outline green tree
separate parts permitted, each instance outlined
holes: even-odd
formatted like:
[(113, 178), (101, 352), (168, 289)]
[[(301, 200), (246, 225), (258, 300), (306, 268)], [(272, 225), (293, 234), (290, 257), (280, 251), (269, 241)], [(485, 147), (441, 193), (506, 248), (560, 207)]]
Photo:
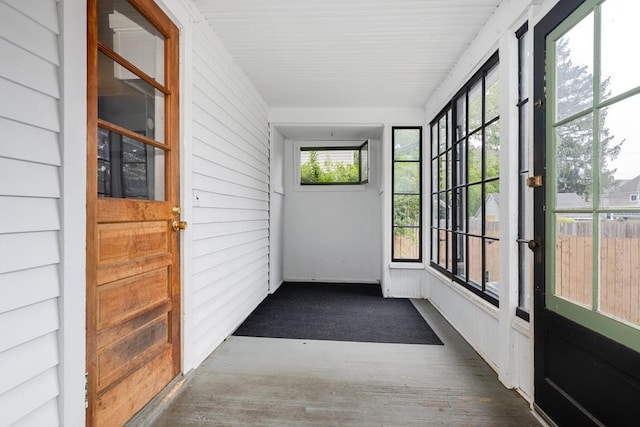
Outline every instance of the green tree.
[[(556, 154), (557, 193), (575, 193), (582, 196), (588, 202), (592, 196), (593, 188), (593, 118), (590, 113), (556, 128)], [(586, 66), (573, 63), (571, 52), (566, 39), (561, 39), (556, 47), (556, 65), (557, 97), (556, 101), (558, 118), (565, 118), (591, 107), (593, 100), (593, 76)], [(616, 144), (614, 138), (606, 124), (607, 111), (603, 108), (600, 112), (600, 155), (599, 159), (600, 191), (605, 192), (615, 185), (615, 169), (610, 169), (609, 163), (618, 157), (624, 140)], [(602, 81), (600, 97), (604, 98), (610, 94), (610, 78)]]
[(322, 164), (320, 164), (317, 150), (312, 150), (309, 155), (309, 159), (301, 165), (301, 183), (355, 183), (359, 183), (360, 176), (359, 165), (359, 158), (357, 150), (354, 152), (353, 163), (337, 162), (332, 161), (328, 155)]

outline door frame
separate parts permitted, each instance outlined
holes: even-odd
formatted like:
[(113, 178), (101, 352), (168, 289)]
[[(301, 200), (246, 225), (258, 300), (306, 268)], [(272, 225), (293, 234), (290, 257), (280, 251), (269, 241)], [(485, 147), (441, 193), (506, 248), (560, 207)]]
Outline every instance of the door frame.
[[(534, 404), (537, 410), (549, 417), (559, 425), (601, 425), (605, 423), (623, 423), (640, 412), (637, 403), (640, 393), (640, 354), (614, 341), (560, 315), (546, 308), (546, 267), (544, 252), (546, 225), (546, 186), (555, 184), (547, 181), (544, 186), (534, 189), (534, 236), (541, 244), (542, 257), (534, 266)], [(534, 174), (545, 177), (546, 163), (546, 148), (546, 97), (545, 93), (546, 36), (569, 17), (586, 0), (560, 0), (536, 25), (534, 31), (534, 148)]]

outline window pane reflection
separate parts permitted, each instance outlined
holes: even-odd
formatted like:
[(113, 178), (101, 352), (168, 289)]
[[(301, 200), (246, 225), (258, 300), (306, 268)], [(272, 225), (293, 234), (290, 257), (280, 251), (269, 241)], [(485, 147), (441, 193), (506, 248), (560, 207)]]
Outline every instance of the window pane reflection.
[(593, 100), (593, 13), (591, 13), (556, 42), (556, 53), (555, 57), (556, 71), (556, 117), (558, 121), (591, 107)]
[(633, 117), (634, 113), (640, 111), (640, 95), (636, 95), (601, 110), (600, 115), (600, 146), (601, 150), (600, 181), (600, 190), (601, 194), (600, 205), (604, 207), (640, 207), (638, 199), (640, 192), (640, 140), (638, 136), (637, 123)]
[(121, 74), (125, 69), (100, 52), (98, 59), (99, 76), (98, 89), (98, 118), (160, 142), (164, 142), (164, 95), (143, 80), (135, 78), (123, 78)]
[(640, 85), (640, 56), (631, 52), (628, 44), (630, 40), (640, 40), (640, 29), (637, 24), (639, 8), (637, 0), (615, 0), (602, 3), (601, 46), (601, 70), (602, 98), (607, 99), (625, 92)]
[(556, 164), (557, 208), (587, 208), (592, 206), (593, 194), (592, 158), (593, 144), (593, 123), (591, 115), (587, 115), (556, 128)]
[(640, 326), (640, 217), (621, 212), (600, 215), (600, 246), (599, 250), (600, 270), (599, 311), (611, 316)]
[[(164, 83), (164, 38), (129, 2), (121, 0), (99, 0), (98, 5), (98, 41), (111, 49), (151, 77), (160, 83)], [(122, 69), (122, 78), (129, 79), (136, 78), (129, 71)]]
[(556, 272), (555, 291), (556, 295), (570, 301), (591, 308), (592, 303), (593, 231), (592, 221), (585, 220), (579, 221), (561, 214), (556, 216)]
[(130, 198), (152, 200), (165, 200), (165, 155), (164, 151), (114, 132), (98, 128), (98, 193), (99, 197)]

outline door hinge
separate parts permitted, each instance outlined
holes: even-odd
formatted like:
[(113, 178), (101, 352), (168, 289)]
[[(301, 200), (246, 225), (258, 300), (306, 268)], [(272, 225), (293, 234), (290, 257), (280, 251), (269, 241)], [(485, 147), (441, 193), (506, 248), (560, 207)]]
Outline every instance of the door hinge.
[(88, 390), (88, 372), (85, 372), (85, 409), (87, 409), (89, 405)]
[(532, 176), (527, 178), (526, 181), (526, 185), (530, 188), (538, 188), (543, 186), (543, 177), (540, 175), (535, 175), (537, 176)]

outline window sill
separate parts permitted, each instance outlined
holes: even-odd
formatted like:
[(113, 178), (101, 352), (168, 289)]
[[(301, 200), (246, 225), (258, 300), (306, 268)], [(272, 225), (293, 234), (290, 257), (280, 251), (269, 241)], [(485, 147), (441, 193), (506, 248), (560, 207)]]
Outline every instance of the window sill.
[(367, 190), (367, 184), (345, 184), (323, 185), (304, 185), (297, 183), (293, 186), (293, 191), (298, 192), (363, 192)]
[(400, 263), (402, 262), (392, 262), (388, 265), (390, 269), (396, 269), (417, 270), (423, 270), (426, 268), (425, 267), (424, 263), (412, 262)]

